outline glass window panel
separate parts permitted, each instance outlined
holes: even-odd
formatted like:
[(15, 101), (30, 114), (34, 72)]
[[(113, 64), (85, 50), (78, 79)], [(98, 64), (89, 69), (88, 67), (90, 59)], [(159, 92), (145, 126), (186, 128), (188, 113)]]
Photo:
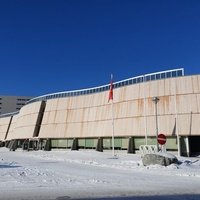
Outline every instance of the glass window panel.
[(165, 78), (165, 73), (162, 73), (161, 76), (162, 79)]
[(176, 73), (178, 72), (174, 71), (172, 73), (172, 77), (176, 77), (177, 76)]
[(160, 79), (160, 74), (156, 74), (156, 80)]
[(151, 80), (156, 80), (156, 76), (155, 75), (151, 75)]
[(150, 81), (150, 76), (146, 76), (146, 81)]
[(178, 76), (182, 76), (182, 70), (179, 70), (178, 72)]
[(167, 72), (167, 78), (170, 78), (171, 76), (171, 72)]
[(129, 86), (131, 84), (132, 84), (132, 79), (128, 81)]

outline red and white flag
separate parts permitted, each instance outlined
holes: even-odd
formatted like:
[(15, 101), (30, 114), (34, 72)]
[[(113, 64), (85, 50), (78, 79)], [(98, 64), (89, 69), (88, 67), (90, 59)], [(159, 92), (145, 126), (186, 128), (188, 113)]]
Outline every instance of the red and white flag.
[(113, 76), (111, 73), (111, 79), (109, 93), (108, 102), (111, 100), (113, 100)]

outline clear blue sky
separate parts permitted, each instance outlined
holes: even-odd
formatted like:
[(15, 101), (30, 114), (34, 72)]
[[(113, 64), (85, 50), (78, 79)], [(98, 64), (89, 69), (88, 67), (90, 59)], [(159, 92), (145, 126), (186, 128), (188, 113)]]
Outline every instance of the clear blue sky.
[(37, 96), (53, 92), (55, 92), (93, 87), (109, 83), (110, 79), (110, 73), (114, 73), (114, 81), (116, 81), (147, 73), (176, 68), (184, 67), (186, 74), (200, 74), (200, 0), (149, 0), (0, 0), (0, 62), (1, 76), (0, 95), (30, 95)]

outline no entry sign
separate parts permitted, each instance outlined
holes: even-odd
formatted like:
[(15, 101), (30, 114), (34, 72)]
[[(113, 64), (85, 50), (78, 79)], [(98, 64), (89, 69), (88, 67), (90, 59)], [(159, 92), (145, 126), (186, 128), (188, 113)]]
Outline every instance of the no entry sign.
[(159, 144), (162, 145), (164, 145), (165, 144), (167, 139), (165, 135), (163, 134), (159, 134), (157, 139)]

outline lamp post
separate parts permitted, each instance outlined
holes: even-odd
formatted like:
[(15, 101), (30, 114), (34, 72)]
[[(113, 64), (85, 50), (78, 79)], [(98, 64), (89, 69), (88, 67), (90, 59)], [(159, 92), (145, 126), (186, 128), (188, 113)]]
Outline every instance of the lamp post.
[(155, 104), (155, 110), (156, 124), (156, 135), (157, 145), (157, 149), (159, 152), (158, 138), (158, 122), (157, 109), (157, 104), (160, 99), (157, 97), (153, 97), (152, 100)]

